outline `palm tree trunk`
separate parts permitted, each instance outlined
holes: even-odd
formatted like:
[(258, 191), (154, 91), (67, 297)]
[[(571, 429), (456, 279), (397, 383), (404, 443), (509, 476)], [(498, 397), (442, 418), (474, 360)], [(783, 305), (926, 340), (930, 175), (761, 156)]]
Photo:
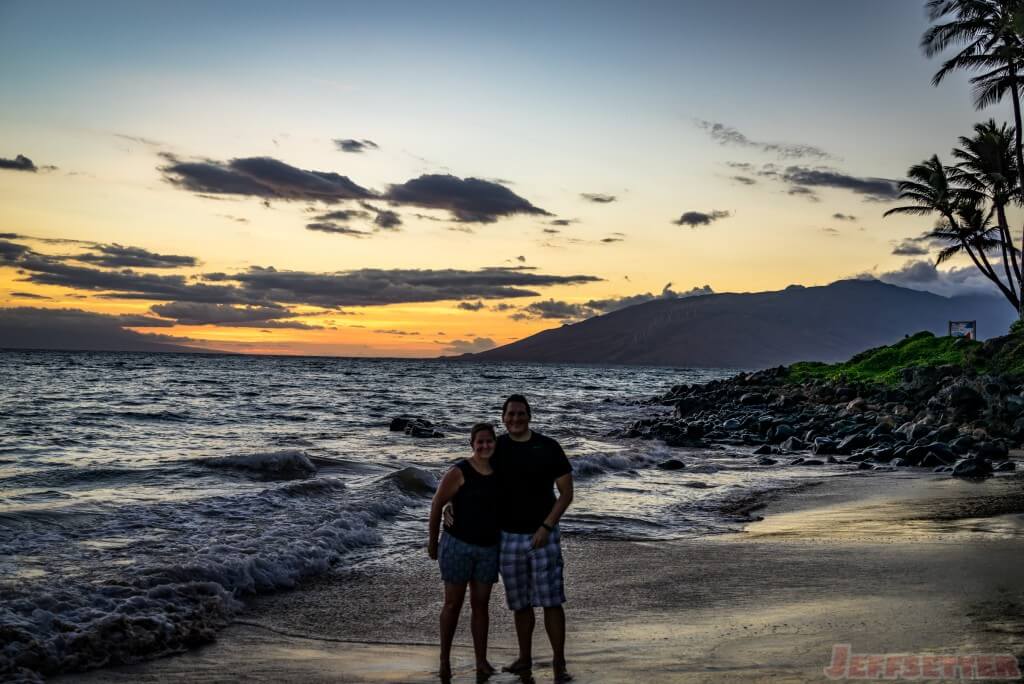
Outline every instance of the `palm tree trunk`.
[[(1020, 298), (1019, 294), (1020, 278), (1020, 272), (1017, 265), (1017, 261), (1013, 251), (1013, 242), (1010, 233), (1003, 205), (999, 204), (995, 204), (996, 211), (1000, 232), (1000, 244), (1002, 253), (1003, 265), (1005, 274), (1008, 280), (1008, 285), (1011, 291)], [(1016, 276), (1011, 275), (1010, 264), (1012, 258), (1013, 272)]]
[(995, 273), (988, 261), (983, 249), (979, 249), (980, 261), (972, 249), (969, 243), (964, 242), (963, 247), (968, 254), (979, 271), (994, 283), (1001, 291), (1012, 306), (1019, 312), (1021, 308), (1021, 299), (1008, 289), (1001, 281)]
[[(968, 241), (962, 240), (961, 244), (979, 271), (996, 285), (1018, 313), (1020, 312), (1022, 299), (1004, 285), (989, 262), (983, 248), (979, 248), (977, 256)], [(963, 232), (960, 225), (952, 213), (942, 213), (952, 228), (958, 232)]]
[[(1020, 101), (1020, 94), (1016, 74), (1016, 67), (1014, 59), (1010, 59), (1008, 65), (1011, 78), (1010, 84), (1015, 126), (1015, 150), (1016, 154), (1018, 186), (1021, 192), (1021, 198), (1024, 199), (1024, 141), (1022, 141), (1022, 119)], [(1024, 319), (1024, 297), (1020, 297), (1021, 303), (1018, 307), (1018, 319)], [(1021, 280), (1021, 274), (1018, 269), (1017, 274), (1019, 288), (1024, 288), (1024, 284)], [(1024, 227), (1022, 227), (1022, 258), (1024, 258)], [(1013, 245), (1012, 239), (1009, 244)]]

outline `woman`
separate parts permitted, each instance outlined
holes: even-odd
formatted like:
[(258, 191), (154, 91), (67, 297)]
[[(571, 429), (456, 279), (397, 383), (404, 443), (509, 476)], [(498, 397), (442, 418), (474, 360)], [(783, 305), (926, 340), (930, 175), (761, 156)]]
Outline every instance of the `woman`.
[[(451, 676), (450, 655), (451, 647), (468, 584), (470, 590), (471, 626), (478, 675), (485, 677), (496, 672), (486, 659), (487, 638), (489, 622), (488, 607), (492, 587), (498, 578), (498, 545), (500, 538), (497, 517), (498, 492), (495, 475), (489, 461), (494, 451), (496, 440), (494, 428), (490, 423), (480, 423), (472, 427), (470, 438), (473, 453), (471, 458), (459, 460), (442, 478), (432, 502), (429, 524), (428, 552), (431, 559), (438, 560), (445, 587), (445, 598), (440, 617), (441, 652), (440, 657), (440, 675), (444, 680)], [(450, 501), (455, 512), (453, 525), (445, 528), (439, 539), (442, 509)]]

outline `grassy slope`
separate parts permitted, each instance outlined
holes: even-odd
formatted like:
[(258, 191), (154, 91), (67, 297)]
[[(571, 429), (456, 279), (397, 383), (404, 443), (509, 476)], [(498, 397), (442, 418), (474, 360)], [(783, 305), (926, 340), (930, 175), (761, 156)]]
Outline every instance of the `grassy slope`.
[(921, 332), (892, 345), (863, 351), (844, 363), (830, 364), (815, 362), (802, 362), (790, 366), (789, 380), (796, 382), (818, 379), (869, 382), (894, 385), (901, 381), (903, 368), (915, 366), (938, 366), (952, 364), (973, 369), (980, 373), (1000, 373), (1024, 377), (1024, 335), (1009, 335), (983, 343), (970, 340), (935, 336), (928, 332)]

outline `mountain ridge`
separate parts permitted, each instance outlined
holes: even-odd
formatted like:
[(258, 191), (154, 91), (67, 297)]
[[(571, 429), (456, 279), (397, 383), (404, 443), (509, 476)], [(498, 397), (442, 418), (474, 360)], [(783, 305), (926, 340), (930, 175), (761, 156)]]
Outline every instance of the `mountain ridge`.
[(1003, 334), (1017, 315), (1001, 298), (984, 295), (944, 296), (870, 280), (843, 280), (822, 286), (790, 286), (782, 290), (751, 293), (721, 293), (649, 301), (558, 328), (550, 329), (495, 349), (454, 358), (461, 360), (595, 363), (730, 368), (761, 368), (803, 361), (839, 362), (864, 349), (890, 343), (925, 329), (945, 336), (949, 320), (977, 320), (981, 338)]

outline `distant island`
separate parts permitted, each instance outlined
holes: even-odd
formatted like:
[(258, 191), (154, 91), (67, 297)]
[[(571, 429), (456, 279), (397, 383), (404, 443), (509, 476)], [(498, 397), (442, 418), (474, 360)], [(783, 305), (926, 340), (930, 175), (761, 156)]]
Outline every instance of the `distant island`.
[(799, 361), (839, 362), (866, 348), (889, 344), (922, 330), (945, 336), (950, 320), (975, 320), (981, 339), (1005, 334), (1017, 314), (1002, 297), (979, 295), (947, 297), (870, 280), (841, 280), (825, 286), (809, 287), (794, 285), (779, 291), (752, 293), (722, 293), (651, 301), (536, 334), (513, 343), (484, 352), (456, 357), (460, 360), (626, 364), (689, 367), (753, 369), (789, 364)]

